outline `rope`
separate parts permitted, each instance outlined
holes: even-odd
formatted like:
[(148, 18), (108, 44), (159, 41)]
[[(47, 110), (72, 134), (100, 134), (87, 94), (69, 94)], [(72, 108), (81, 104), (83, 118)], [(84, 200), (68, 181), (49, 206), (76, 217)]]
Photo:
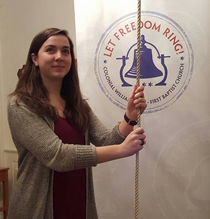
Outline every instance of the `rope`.
[[(141, 0), (138, 0), (138, 8), (137, 31), (137, 71), (136, 84), (138, 88), (140, 85), (140, 47), (141, 35), (140, 31), (141, 15)], [(139, 152), (137, 152), (136, 155), (136, 159), (135, 176), (135, 219), (138, 219), (139, 217)], [(141, 125), (141, 118), (140, 109), (138, 112), (137, 122), (137, 126), (140, 127)]]

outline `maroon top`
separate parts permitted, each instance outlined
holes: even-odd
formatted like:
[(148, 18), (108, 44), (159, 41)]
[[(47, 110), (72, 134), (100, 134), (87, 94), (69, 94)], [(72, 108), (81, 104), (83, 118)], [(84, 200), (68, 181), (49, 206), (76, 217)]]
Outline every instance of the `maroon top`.
[[(80, 170), (76, 170), (67, 172), (58, 172), (54, 171), (53, 197), (53, 201), (54, 219), (70, 219), (68, 218), (77, 219), (86, 219), (86, 172), (85, 168)], [(63, 143), (76, 144), (84, 144), (85, 142), (84, 134), (82, 134), (68, 123), (66, 119), (60, 117), (54, 122), (55, 127), (54, 131), (62, 141)]]

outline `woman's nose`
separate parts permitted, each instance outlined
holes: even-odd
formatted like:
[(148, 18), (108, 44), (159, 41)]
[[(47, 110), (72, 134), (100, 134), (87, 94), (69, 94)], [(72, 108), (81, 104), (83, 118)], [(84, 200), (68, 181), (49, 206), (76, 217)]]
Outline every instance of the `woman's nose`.
[(57, 51), (55, 55), (55, 59), (58, 60), (63, 59), (62, 52), (61, 51)]

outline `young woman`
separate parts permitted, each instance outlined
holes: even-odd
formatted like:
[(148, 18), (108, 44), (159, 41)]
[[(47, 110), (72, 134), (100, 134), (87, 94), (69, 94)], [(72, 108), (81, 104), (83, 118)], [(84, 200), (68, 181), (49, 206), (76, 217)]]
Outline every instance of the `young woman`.
[(111, 130), (108, 130), (98, 119), (88, 104), (83, 98), (81, 94), (75, 61), (72, 42), (69, 37), (67, 31), (54, 28), (49, 28), (37, 34), (32, 41), (25, 66), (19, 75), (19, 80), (16, 89), (11, 95), (8, 107), (8, 118), (13, 140), (19, 154), (18, 164), (19, 168), (17, 178), (17, 182), (14, 188), (9, 208), (8, 219), (64, 219), (68, 218), (77, 219), (97, 219), (97, 214), (94, 196), (92, 174), (91, 167), (101, 163), (133, 155), (142, 149), (145, 142), (145, 136), (143, 128), (138, 128), (133, 131), (133, 126), (137, 118), (137, 110), (143, 113), (147, 105), (143, 92), (143, 87), (138, 88), (135, 86), (129, 99), (124, 119)]

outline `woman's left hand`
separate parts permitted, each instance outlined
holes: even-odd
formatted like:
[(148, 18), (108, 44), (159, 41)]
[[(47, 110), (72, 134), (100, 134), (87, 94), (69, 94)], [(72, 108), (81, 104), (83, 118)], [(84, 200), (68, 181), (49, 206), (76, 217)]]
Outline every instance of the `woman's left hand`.
[(138, 111), (139, 109), (141, 114), (142, 114), (146, 108), (147, 106), (146, 100), (144, 96), (144, 88), (143, 86), (139, 87), (136, 86), (138, 85), (134, 85), (134, 88), (132, 93), (130, 97), (129, 98), (127, 106), (127, 111), (126, 113), (127, 117), (131, 120), (135, 120), (136, 122), (137, 118)]

